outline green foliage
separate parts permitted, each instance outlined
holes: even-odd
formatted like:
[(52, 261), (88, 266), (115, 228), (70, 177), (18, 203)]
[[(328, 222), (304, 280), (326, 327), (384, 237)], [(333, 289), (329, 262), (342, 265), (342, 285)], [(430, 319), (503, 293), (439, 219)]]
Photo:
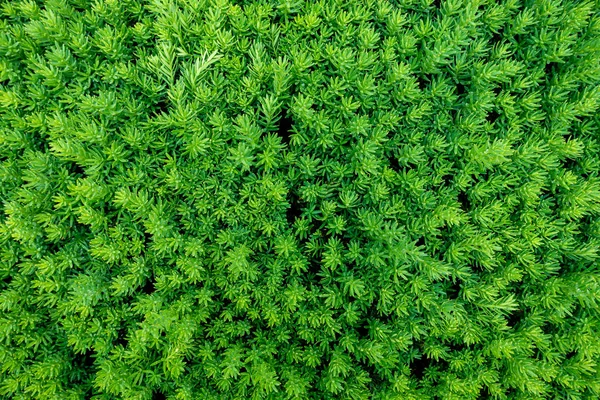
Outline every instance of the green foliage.
[(218, 0), (6, 0), (0, 8), (0, 395), (10, 399), (477, 399), (594, 399), (600, 396), (600, 5), (597, 0), (272, 0), (250, 1)]

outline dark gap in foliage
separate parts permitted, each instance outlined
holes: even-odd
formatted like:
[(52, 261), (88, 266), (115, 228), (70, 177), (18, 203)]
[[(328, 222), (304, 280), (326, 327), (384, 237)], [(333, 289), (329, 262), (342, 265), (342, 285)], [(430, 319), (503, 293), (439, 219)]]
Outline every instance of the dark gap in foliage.
[(149, 295), (155, 292), (154, 281), (151, 279), (147, 279), (145, 285), (141, 288), (142, 292)]
[(471, 203), (466, 193), (462, 191), (458, 193), (458, 195), (457, 199), (460, 204), (462, 209), (466, 212), (470, 211), (471, 207)]
[(500, 44), (503, 38), (503, 27), (498, 30), (498, 31), (493, 33), (492, 37), (490, 38), (489, 42), (492, 47), (497, 44)]
[(452, 185), (452, 181), (453, 175), (451, 174), (446, 174), (441, 177), (442, 179), (443, 185), (447, 187), (451, 187)]
[(166, 400), (166, 397), (162, 392), (158, 391), (154, 391), (152, 394), (152, 400)]
[(424, 353), (421, 358), (422, 359), (414, 360), (411, 364), (411, 371), (415, 377), (419, 377), (418, 380), (422, 379), (429, 368), (433, 369), (434, 368), (442, 371), (447, 370), (448, 366), (448, 361), (441, 359), (437, 361), (433, 359), (429, 359)]
[(491, 398), (491, 395), (487, 387), (488, 386), (484, 386), (480, 389), (479, 398), (482, 399), (487, 399)]
[(9, 286), (11, 283), (13, 279), (13, 278), (10, 274), (2, 279), (2, 283), (6, 286)]
[(595, 229), (594, 224), (596, 220), (596, 217), (593, 217), (588, 215), (588, 216), (582, 218), (581, 221), (582, 230), (581, 228), (581, 234), (576, 236), (582, 240), (580, 241), (586, 242), (590, 239), (589, 238), (595, 235)]
[(441, 3), (441, 1), (439, 0), (434, 0), (432, 4), (431, 3), (432, 7), (433, 7), (437, 9), (440, 9)]
[(225, 311), (225, 309), (229, 309), (229, 305), (230, 306), (233, 304), (231, 300), (232, 299), (226, 298), (228, 297), (224, 297), (221, 299), (222, 305), (222, 307)]
[(485, 172), (481, 173), (477, 173), (478, 181), (479, 182), (487, 182), (491, 179), (490, 176), (490, 170), (486, 170)]
[(293, 224), (295, 220), (301, 216), (302, 212), (302, 206), (299, 199), (298, 195), (294, 192), (290, 191), (288, 195), (288, 202), (290, 205), (286, 211), (286, 218), (289, 225)]
[(272, 19), (272, 23), (276, 25), (279, 25), (281, 20), (283, 16), (282, 13), (278, 13), (274, 15)]
[(336, 237), (344, 247), (346, 250), (350, 244), (351, 238), (346, 236), (347, 235), (335, 235), (335, 239)]
[(59, 246), (56, 242), (47, 243), (49, 242), (41, 241), (40, 245), (47, 251), (54, 254), (59, 252), (62, 248), (63, 247)]
[(455, 281), (457, 282), (452, 282), (446, 290), (447, 298), (451, 300), (454, 300), (458, 298), (461, 288), (461, 284), (459, 280)]
[(420, 358), (416, 359), (411, 362), (410, 367), (412, 373), (415, 378), (419, 380), (423, 379), (425, 372), (432, 364), (432, 360), (426, 357), (423, 353)]
[(488, 112), (486, 117), (487, 121), (491, 123), (492, 124), (496, 122), (500, 115), (495, 111), (491, 111), (489, 112)]
[(380, 314), (377, 308), (377, 302), (372, 302), (366, 310), (366, 313), (367, 319), (372, 320), (381, 319), (379, 318)]
[(459, 353), (467, 349), (470, 349), (470, 347), (463, 342), (457, 342), (459, 343), (451, 342), (448, 346), (450, 350), (450, 352), (457, 353)]
[(359, 339), (369, 339), (369, 327), (368, 322), (363, 322), (363, 324), (356, 326), (354, 329)]
[(296, 14), (295, 12), (287, 13), (289, 12), (279, 11), (274, 16), (272, 20), (272, 25), (279, 26), (280, 24), (284, 24), (291, 19), (293, 19)]
[(321, 270), (321, 266), (319, 262), (313, 258), (312, 257), (308, 265), (307, 274), (310, 278), (311, 280), (315, 278), (320, 272)]
[(88, 383), (86, 384), (87, 388), (83, 394), (85, 400), (92, 400), (94, 397), (93, 391), (94, 387), (90, 384)]
[(568, 352), (565, 356), (565, 360), (569, 360), (573, 358), (577, 355), (577, 352), (575, 351), (572, 351)]
[(453, 109), (450, 109), (448, 110), (450, 115), (451, 121), (455, 122), (457, 119), (457, 110)]
[(556, 62), (550, 62), (545, 65), (545, 74), (548, 79), (555, 73), (558, 68), (558, 63)]
[(117, 337), (115, 341), (115, 346), (121, 345), (123, 348), (127, 347), (127, 342), (128, 344), (127, 337), (127, 332), (125, 328), (122, 328), (117, 331)]
[(543, 333), (546, 334), (546, 335), (555, 333), (555, 330), (553, 325), (549, 323), (545, 323), (540, 327)]
[(486, 270), (485, 269), (478, 261), (474, 261), (468, 266), (472, 269), (470, 270), (477, 271), (478, 273), (482, 273)]
[(93, 361), (87, 368), (83, 365), (78, 363), (77, 359), (74, 358), (72, 368), (73, 366), (73, 373), (70, 379), (71, 384), (76, 386), (78, 389), (82, 390), (82, 394), (84, 399), (93, 399), (93, 386), (90, 382), (90, 377), (92, 377), (96, 370), (93, 366)]
[(284, 108), (281, 112), (279, 121), (277, 134), (281, 139), (283, 144), (289, 144), (290, 140), (291, 131), (293, 122), (292, 118), (288, 116), (287, 109)]
[(401, 171), (400, 170), (400, 166), (398, 161), (394, 154), (388, 157), (389, 164), (390, 168), (397, 172)]
[(83, 353), (79, 354), (75, 354), (74, 359), (74, 364), (78, 366), (83, 369), (89, 368), (93, 366), (94, 364), (94, 353), (90, 348)]
[(181, 79), (182, 79), (182, 73), (180, 68), (176, 68), (174, 72), (174, 76), (173, 77), (175, 83)]
[(160, 100), (155, 106), (156, 114), (167, 114), (168, 112), (168, 101), (162, 100)]
[(144, 231), (144, 243), (146, 247), (152, 243), (152, 235), (146, 231)]
[(524, 315), (524, 311), (520, 309), (513, 311), (508, 317), (507, 324), (507, 325), (513, 328), (515, 328), (518, 323), (523, 319)]
[(415, 244), (416, 247), (420, 247), (425, 246), (425, 239), (422, 235), (421, 237), (419, 237)]
[(456, 92), (458, 96), (465, 94), (466, 90), (464, 85), (460, 83), (457, 83), (456, 86)]
[[(328, 230), (321, 227), (321, 229), (319, 232), (320, 235), (323, 240), (323, 242), (327, 243), (332, 237), (332, 236)], [(313, 233), (312, 231), (311, 234)]]
[(126, 19), (126, 26), (130, 28), (135, 28), (135, 26), (139, 19), (132, 17)]
[(578, 168), (578, 162), (575, 160), (570, 158), (565, 160), (564, 159), (563, 164), (564, 168), (572, 171)]
[(91, 233), (90, 227), (81, 223), (77, 221), (73, 221), (75, 222), (71, 223), (67, 233), (67, 237), (70, 242), (75, 243), (79, 242), (84, 248), (87, 244), (84, 238)]
[(69, 6), (73, 8), (73, 10), (79, 12), (84, 13), (89, 10), (89, 3), (85, 0), (72, 0), (68, 2)]
[(86, 5), (79, 1), (71, 1), (69, 5), (72, 7), (73, 11), (80, 13), (86, 13), (84, 12), (88, 11), (89, 4), (86, 8)]
[[(288, 98), (290, 98), (299, 93), (297, 90), (297, 86), (298, 86), (296, 82), (295, 82), (290, 85), (290, 86), (287, 93)], [(290, 106), (289, 105), (289, 102), (286, 102), (286, 107)], [(313, 70), (313, 67), (309, 67), (309, 70)]]
[(432, 74), (428, 73), (424, 73), (418, 81), (419, 89), (421, 90), (425, 90), (430, 82), (432, 82)]
[(83, 166), (73, 162), (70, 167), (69, 169), (70, 175), (79, 175), (83, 176), (85, 175), (85, 171), (83, 167)]
[(497, 86), (493, 88), (492, 91), (494, 93), (495, 97), (498, 97), (500, 94), (502, 90), (502, 87), (498, 86)]
[(551, 198), (553, 198), (553, 196), (552, 192), (550, 188), (544, 188), (540, 190), (539, 199), (542, 200), (547, 200)]

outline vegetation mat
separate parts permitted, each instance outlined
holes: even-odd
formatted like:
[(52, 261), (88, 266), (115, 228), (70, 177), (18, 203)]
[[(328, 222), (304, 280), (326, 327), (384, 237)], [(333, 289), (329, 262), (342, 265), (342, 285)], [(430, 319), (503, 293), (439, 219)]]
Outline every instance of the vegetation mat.
[(353, 399), (600, 399), (600, 113), (600, 1), (569, 0), (3, 0), (0, 13), (0, 397), (8, 399), (178, 399)]

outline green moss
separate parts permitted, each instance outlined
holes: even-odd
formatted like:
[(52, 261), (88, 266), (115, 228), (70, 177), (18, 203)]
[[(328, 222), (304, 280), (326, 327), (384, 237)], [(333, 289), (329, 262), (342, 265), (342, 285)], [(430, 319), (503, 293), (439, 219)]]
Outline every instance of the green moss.
[(399, 399), (592, 399), (600, 397), (600, 270), (600, 117), (600, 2), (572, 0), (352, 0), (348, 1), (120, 0), (7, 0), (0, 9), (0, 395), (9, 399)]

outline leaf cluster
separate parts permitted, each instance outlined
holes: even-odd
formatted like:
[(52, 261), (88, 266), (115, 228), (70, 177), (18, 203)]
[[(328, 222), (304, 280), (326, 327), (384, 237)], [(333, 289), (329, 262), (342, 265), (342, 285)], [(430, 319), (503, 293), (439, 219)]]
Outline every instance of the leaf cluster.
[(213, 0), (7, 0), (0, 10), (0, 397), (15, 399), (458, 399), (590, 399), (600, 397), (600, 142), (600, 2), (567, 0), (275, 0), (253, 1)]

